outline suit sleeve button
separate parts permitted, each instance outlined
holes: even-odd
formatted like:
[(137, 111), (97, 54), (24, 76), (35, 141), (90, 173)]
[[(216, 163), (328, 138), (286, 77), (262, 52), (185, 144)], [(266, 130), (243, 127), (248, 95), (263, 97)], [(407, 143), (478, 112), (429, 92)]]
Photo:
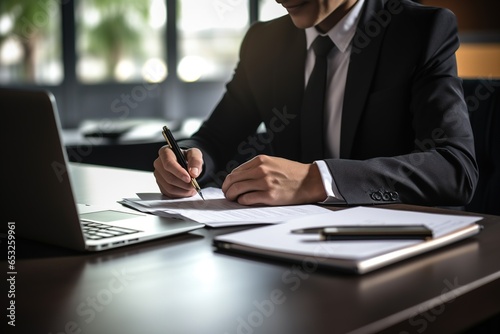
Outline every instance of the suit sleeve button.
[(382, 199), (382, 195), (378, 190), (377, 192), (373, 192), (370, 196), (374, 201), (380, 201)]
[(399, 199), (399, 194), (396, 192), (393, 191), (389, 193), (390, 195), (391, 200), (396, 201), (400, 200)]

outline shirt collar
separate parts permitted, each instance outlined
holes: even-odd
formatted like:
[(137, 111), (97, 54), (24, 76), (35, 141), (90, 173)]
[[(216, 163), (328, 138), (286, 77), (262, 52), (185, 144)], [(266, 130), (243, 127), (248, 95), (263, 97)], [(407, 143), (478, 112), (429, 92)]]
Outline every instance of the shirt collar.
[(356, 31), (356, 29), (365, 0), (358, 0), (357, 2), (349, 12), (333, 27), (325, 34), (321, 34), (315, 27), (306, 28), (305, 31), (306, 35), (307, 49), (309, 49), (315, 39), (319, 35), (328, 35), (334, 43), (338, 49), (342, 52), (346, 51)]

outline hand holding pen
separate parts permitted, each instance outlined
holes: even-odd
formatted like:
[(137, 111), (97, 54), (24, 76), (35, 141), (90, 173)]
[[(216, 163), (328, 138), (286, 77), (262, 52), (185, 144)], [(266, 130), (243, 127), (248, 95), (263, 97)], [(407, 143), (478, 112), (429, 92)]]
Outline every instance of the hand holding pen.
[(203, 164), (201, 151), (195, 148), (183, 152), (179, 147), (168, 127), (164, 127), (162, 133), (167, 143), (159, 152), (159, 157), (155, 160), (154, 165), (155, 169), (154, 174), (157, 183), (162, 193), (173, 198), (187, 197), (193, 195), (195, 189), (203, 199), (201, 190), (195, 178), (198, 176)]

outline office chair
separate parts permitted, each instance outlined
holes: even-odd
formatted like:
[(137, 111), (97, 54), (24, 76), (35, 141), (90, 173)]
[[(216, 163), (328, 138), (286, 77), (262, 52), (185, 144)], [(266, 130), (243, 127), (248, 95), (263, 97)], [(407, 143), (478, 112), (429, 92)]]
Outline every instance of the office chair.
[(470, 203), (464, 207), (466, 211), (490, 214), (500, 215), (500, 79), (495, 80), (487, 79), (463, 79), (464, 96), (468, 107), (475, 143), (475, 149), (479, 172), (479, 179), (475, 193)]

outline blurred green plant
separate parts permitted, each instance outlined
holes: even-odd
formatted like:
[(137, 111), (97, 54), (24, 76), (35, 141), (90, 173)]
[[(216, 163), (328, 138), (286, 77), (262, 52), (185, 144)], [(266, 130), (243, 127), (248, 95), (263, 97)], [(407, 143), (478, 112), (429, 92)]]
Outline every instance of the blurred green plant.
[(98, 57), (104, 60), (106, 64), (106, 75), (108, 78), (112, 77), (115, 66), (125, 54), (131, 55), (131, 58), (137, 58), (141, 56), (141, 40), (142, 28), (147, 21), (149, 14), (149, 1), (125, 0), (86, 0), (80, 4), (84, 5), (86, 11), (91, 10), (98, 14), (95, 24), (87, 24), (82, 16), (77, 15), (78, 21), (77, 25), (84, 42), (80, 51), (86, 54)]
[(0, 45), (10, 38), (14, 38), (20, 43), (22, 50), (22, 54), (20, 70), (22, 72), (20, 76), (26, 80), (31, 81), (35, 81), (35, 67), (36, 59), (35, 50), (37, 45), (45, 34), (49, 31), (51, 22), (53, 21), (54, 17), (58, 16), (58, 8), (59, 2), (52, 0), (40, 1), (26, 0), (2, 0), (0, 3), (0, 19), (6, 20), (11, 28), (5, 32), (0, 34)]
[[(142, 53), (141, 42), (141, 34), (149, 16), (149, 9), (150, 1), (146, 0), (83, 0), (75, 3), (78, 32), (85, 42), (79, 45), (78, 52), (103, 59), (106, 65), (106, 74), (108, 78), (112, 77), (115, 66), (124, 55), (128, 55), (133, 59), (140, 58)], [(0, 46), (9, 39), (15, 39), (19, 44), (22, 50), (21, 58), (19, 64), (11, 68), (22, 81), (35, 81), (35, 73), (37, 49), (44, 38), (60, 38), (60, 36), (50, 36), (56, 34), (60, 34), (60, 7), (62, 2), (58, 0), (0, 0), (0, 20), (4, 20), (9, 28), (0, 30)], [(87, 15), (89, 10), (97, 14), (97, 20), (92, 24), (87, 24), (83, 16)], [(44, 52), (60, 53), (60, 43), (55, 43), (57, 50), (44, 50)], [(86, 9), (79, 15), (78, 10)]]

